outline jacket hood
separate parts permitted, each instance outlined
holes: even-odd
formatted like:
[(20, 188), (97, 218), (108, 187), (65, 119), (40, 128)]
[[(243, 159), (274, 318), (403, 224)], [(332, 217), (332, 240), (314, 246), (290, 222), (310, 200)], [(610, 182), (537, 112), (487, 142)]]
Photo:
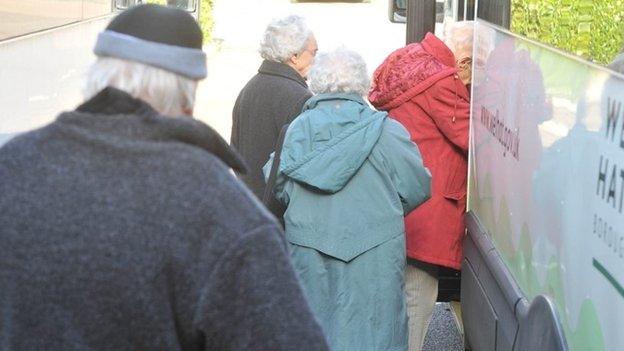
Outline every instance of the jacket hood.
[(383, 123), (388, 114), (372, 110), (361, 97), (354, 94), (320, 94), (307, 101), (303, 109), (303, 113), (292, 122), (285, 137), (280, 164), (280, 171), (294, 180), (327, 193), (334, 193), (340, 191), (356, 173), (368, 157), (380, 137)]
[(369, 100), (372, 105), (382, 110), (389, 110), (398, 106), (425, 90), (441, 79), (456, 73), (454, 55), (446, 45), (433, 34), (428, 33), (422, 42), (410, 44), (391, 53), (375, 71), (373, 75), (372, 87), (369, 93)]

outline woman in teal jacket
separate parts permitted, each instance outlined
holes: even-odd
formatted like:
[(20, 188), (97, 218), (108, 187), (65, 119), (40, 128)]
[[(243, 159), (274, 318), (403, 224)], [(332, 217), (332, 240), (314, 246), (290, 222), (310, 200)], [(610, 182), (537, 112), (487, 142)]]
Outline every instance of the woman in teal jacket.
[[(361, 97), (367, 93), (369, 81), (364, 60), (357, 54), (343, 48), (331, 53), (320, 55), (310, 73), (310, 87), (317, 95), (307, 101), (301, 114), (290, 124), (284, 141), (275, 190), (276, 197), (288, 207), (284, 216), (286, 237), (291, 249), (291, 257), (311, 307), (324, 329), (332, 350), (386, 351), (407, 350), (407, 319), (403, 287), (405, 259), (404, 216), (428, 198), (430, 193), (430, 174), (424, 166), (416, 145), (410, 141), (408, 132), (397, 122), (387, 118), (387, 114), (373, 110)], [(272, 159), (265, 166), (265, 176), (269, 175)]]

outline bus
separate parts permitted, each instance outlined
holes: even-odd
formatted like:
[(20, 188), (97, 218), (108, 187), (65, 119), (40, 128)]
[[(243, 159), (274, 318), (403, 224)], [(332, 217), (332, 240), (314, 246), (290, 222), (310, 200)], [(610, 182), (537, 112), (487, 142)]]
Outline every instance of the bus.
[[(0, 61), (3, 65), (0, 69), (0, 104), (3, 108), (0, 112), (0, 145), (4, 143), (17, 134), (45, 125), (61, 111), (74, 109), (82, 100), (81, 90), (86, 70), (95, 59), (92, 51), (97, 35), (107, 24), (116, 12), (142, 2), (141, 0), (26, 0), (22, 1), (0, 1)], [(199, 14), (199, 0), (163, 0), (162, 3), (185, 9), (197, 19)]]
[[(459, 20), (474, 20), (472, 69), (468, 199), (461, 282), (461, 304), (466, 349), (478, 350), (622, 350), (624, 343), (624, 204), (624, 75), (585, 58), (593, 57), (591, 48), (605, 45), (585, 45), (591, 50), (571, 52), (566, 48), (553, 45), (552, 35), (543, 40), (530, 39), (513, 31), (513, 4), (524, 11), (536, 8), (519, 6), (529, 1), (490, 0), (472, 1), (445, 0), (444, 26)], [(406, 13), (401, 11), (401, 1), (393, 0), (389, 6), (392, 18), (404, 17), (407, 22), (407, 42), (417, 41), (434, 28), (433, 2), (406, 0)], [(569, 35), (580, 44), (592, 34), (598, 34), (599, 23), (592, 19), (591, 11), (598, 1), (564, 2), (565, 11), (586, 11), (569, 17)], [(557, 19), (557, 11), (543, 14), (537, 11), (526, 16), (546, 16), (537, 22), (544, 26)]]

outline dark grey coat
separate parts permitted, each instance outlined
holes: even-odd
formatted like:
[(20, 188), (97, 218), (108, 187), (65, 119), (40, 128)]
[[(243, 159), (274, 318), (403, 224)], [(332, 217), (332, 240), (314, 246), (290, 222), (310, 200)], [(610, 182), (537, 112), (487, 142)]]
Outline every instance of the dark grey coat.
[[(258, 70), (258, 74), (251, 79), (239, 94), (233, 110), (233, 122), (231, 138), (232, 145), (239, 151), (249, 168), (248, 174), (239, 176), (260, 199), (263, 195), (265, 184), (262, 168), (267, 161), (271, 152), (275, 151), (275, 144), (282, 126), (290, 122), (301, 113), (303, 105), (313, 95), (308, 89), (305, 80), (292, 68), (286, 64), (268, 61), (264, 61)], [(275, 214), (281, 216), (280, 212)]]
[(238, 157), (212, 129), (195, 120), (160, 116), (145, 103), (109, 87), (74, 112), (64, 113), (53, 123), (41, 129), (16, 137), (0, 149), (0, 315), (0, 350), (327, 350), (325, 340), (303, 296), (288, 258), (281, 232), (273, 218), (229, 172), (229, 166), (241, 171), (243, 167)]

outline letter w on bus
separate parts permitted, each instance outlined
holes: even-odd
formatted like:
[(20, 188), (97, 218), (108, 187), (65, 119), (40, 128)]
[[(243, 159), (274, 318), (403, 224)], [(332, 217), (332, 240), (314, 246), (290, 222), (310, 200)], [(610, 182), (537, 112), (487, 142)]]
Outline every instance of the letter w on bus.
[[(606, 133), (605, 137), (609, 140), (613, 141), (615, 131), (617, 123), (619, 119), (621, 108), (621, 102), (618, 101), (609, 97), (607, 100), (608, 109), (607, 112), (607, 124)], [(624, 148), (624, 141), (621, 137), (620, 143), (620, 147)], [(624, 123), (622, 133), (624, 134)]]

